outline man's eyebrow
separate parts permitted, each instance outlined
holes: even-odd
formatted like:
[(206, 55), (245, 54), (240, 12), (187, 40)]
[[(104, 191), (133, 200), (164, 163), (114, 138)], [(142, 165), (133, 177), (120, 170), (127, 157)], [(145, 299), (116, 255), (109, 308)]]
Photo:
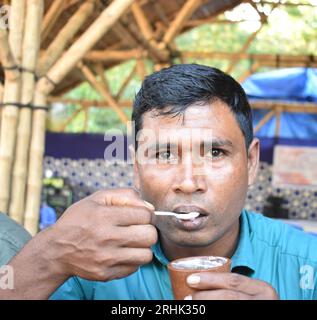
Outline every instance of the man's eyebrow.
[(173, 149), (178, 148), (178, 144), (177, 143), (173, 143), (165, 142), (161, 143), (157, 142), (158, 143), (154, 143), (150, 145), (149, 145), (147, 149), (150, 150), (160, 150), (165, 149), (163, 150), (169, 149)]
[(205, 145), (208, 144), (212, 147), (215, 148), (215, 147), (219, 147), (226, 146), (233, 147), (233, 143), (230, 140), (221, 138), (215, 138), (210, 141), (205, 142)]

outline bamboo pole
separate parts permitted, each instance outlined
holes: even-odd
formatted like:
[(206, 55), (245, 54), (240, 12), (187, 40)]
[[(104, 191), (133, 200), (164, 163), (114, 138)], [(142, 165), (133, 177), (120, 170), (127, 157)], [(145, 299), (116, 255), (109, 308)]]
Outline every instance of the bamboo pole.
[(41, 39), (43, 42), (51, 31), (54, 25), (63, 11), (65, 3), (65, 0), (54, 0), (49, 8), (43, 19), (43, 21), (41, 31)]
[(139, 28), (134, 24), (130, 24), (129, 26), (129, 30), (142, 46), (143, 47), (148, 51), (148, 55), (157, 63), (159, 63), (169, 61), (170, 57), (170, 52), (166, 48), (165, 44), (163, 43), (159, 43), (153, 46), (153, 42), (150, 42), (146, 40), (140, 32)]
[[(54, 103), (59, 102), (57, 103), (71, 104), (75, 104), (80, 105), (84, 107), (101, 107), (109, 108), (109, 103), (103, 100), (91, 100), (83, 99), (85, 100), (80, 99), (76, 99), (66, 98), (58, 96), (49, 96), (47, 100), (48, 100), (49, 103)], [(123, 108), (124, 107), (131, 107), (133, 103), (133, 101), (127, 100), (123, 101), (119, 101), (117, 102), (119, 106), (119, 107)]]
[(116, 101), (119, 101), (121, 98), (126, 88), (132, 79), (137, 69), (137, 65), (135, 65), (127, 77), (122, 84), (116, 96), (115, 97)]
[(105, 70), (104, 66), (100, 63), (98, 63), (94, 65), (94, 69), (96, 73), (100, 78), (103, 84), (108, 91), (110, 90), (108, 81), (105, 74)]
[[(47, 102), (47, 97), (55, 87), (53, 83), (57, 84), (72, 70), (85, 55), (105, 34), (117, 21), (123, 15), (133, 2), (135, 0), (115, 0), (108, 6), (92, 24), (49, 70), (47, 76), (50, 80), (43, 78), (38, 82), (35, 92), (34, 104), (44, 106)], [(34, 121), (32, 131), (32, 136), (30, 150), (29, 173), (25, 217), (24, 226), (33, 234), (37, 233), (38, 225), (39, 213), (41, 194), (43, 167), (43, 160), (45, 141), (45, 133), (46, 111), (38, 109), (34, 111)]]
[(86, 133), (88, 132), (89, 120), (89, 108), (84, 108), (84, 132)]
[[(311, 0), (311, 3), (305, 2), (307, 3), (303, 3), (299, 2), (301, 3), (289, 2), (281, 2), (280, 5), (283, 6), (297, 6), (295, 7), (301, 6), (316, 7), (316, 3), (315, 5)], [(272, 2), (268, 1), (265, 1), (261, 0), (261, 4), (268, 4), (272, 5)]]
[[(32, 235), (36, 234), (38, 230), (39, 214), (43, 173), (43, 160), (45, 144), (46, 118), (46, 111), (39, 109), (33, 112), (33, 119), (32, 136), (30, 148), (30, 158), (28, 170), (27, 192), (24, 222), (25, 227)], [(41, 106), (46, 106), (46, 95), (36, 92), (34, 100), (34, 105)]]
[(24, 26), (26, 7), (26, 0), (11, 0), (10, 22), (9, 43), (13, 57), (18, 65), (21, 65), (22, 61), (22, 51), (23, 39), (24, 31), (23, 33)]
[(137, 71), (137, 73), (142, 81), (143, 81), (143, 80), (146, 76), (146, 69), (145, 65), (144, 60), (140, 59), (138, 59), (136, 63)]
[(163, 42), (167, 45), (170, 43), (181, 30), (186, 22), (191, 16), (194, 12), (201, 4), (202, 0), (187, 0), (183, 7), (181, 9), (177, 16), (174, 20), (170, 25), (163, 38)]
[[(262, 29), (264, 25), (264, 23), (262, 23), (258, 30), (252, 33), (243, 46), (240, 50), (239, 53), (245, 53), (248, 49), (257, 35)], [(230, 63), (226, 71), (226, 73), (230, 74), (231, 73), (233, 69), (237, 64), (240, 60), (233, 58)]]
[[(1, 186), (0, 199), (0, 212), (8, 213), (10, 197), (11, 179), (16, 139), (16, 134), (19, 112), (17, 105), (8, 105), (2, 108), (1, 119), (0, 148), (0, 182)], [(23, 30), (25, 7), (25, 0), (12, 0), (11, 6), (10, 27), (10, 33), (9, 38), (6, 30), (0, 28), (0, 58), (3, 67), (14, 67), (16, 64), (21, 62), (21, 45)], [(5, 69), (5, 79), (2, 103), (19, 103), (20, 99), (21, 73), (16, 69)], [(10, 50), (9, 43), (10, 43), (12, 51)]]
[[(239, 53), (243, 53), (247, 52), (248, 49), (256, 37), (263, 28), (263, 27), (268, 20), (269, 15), (270, 15), (275, 8), (279, 5), (279, 3), (275, 3), (272, 7), (270, 13), (266, 15), (258, 10), (257, 6), (253, 1), (249, 1), (258, 13), (261, 18), (261, 24), (259, 28), (254, 32), (253, 32), (247, 40), (239, 51)], [(239, 60), (235, 58), (233, 58), (230, 63), (226, 71), (226, 73), (231, 73), (233, 69), (239, 62)]]
[[(2, 84), (0, 82), (0, 102), (2, 103), (3, 102), (3, 98), (4, 88)], [(2, 107), (1, 110), (2, 112)]]
[[(0, 82), (0, 103), (4, 102), (3, 101), (4, 88), (2, 84)], [(2, 112), (3, 108), (0, 108), (0, 133), (1, 131), (1, 126), (2, 118), (1, 120), (2, 116)]]
[(317, 113), (317, 104), (315, 103), (290, 103), (274, 101), (250, 101), (251, 105), (253, 109), (272, 109), (278, 107), (281, 111), (285, 112), (300, 113), (313, 113), (311, 114)]
[[(313, 114), (317, 113), (317, 103), (290, 103), (275, 101), (255, 101), (251, 100), (250, 102), (252, 109), (271, 109), (277, 106), (282, 108), (283, 112), (302, 113), (309, 113)], [(66, 98), (59, 96), (51, 96), (47, 99), (49, 103), (55, 103), (74, 104), (81, 105), (83, 108), (86, 107), (109, 108), (109, 104), (105, 101), (98, 100), (76, 99)], [(127, 100), (118, 101), (118, 106), (122, 108), (125, 107), (132, 107), (133, 101)]]
[(129, 50), (94, 50), (87, 53), (84, 58), (86, 60), (97, 62), (97, 61), (102, 62), (124, 61), (132, 59), (138, 59), (146, 56), (145, 52), (139, 49), (133, 49)]
[(275, 114), (275, 110), (272, 110), (266, 114), (259, 122), (254, 129), (254, 133), (256, 133), (271, 119)]
[(155, 5), (154, 6), (155, 10), (164, 26), (165, 27), (167, 28), (168, 27), (170, 23), (168, 18), (164, 10), (160, 4), (160, 2), (155, 2), (151, 4)]
[(277, 108), (275, 109), (276, 113), (275, 111), (276, 117), (276, 122), (275, 133), (275, 137), (278, 137), (280, 132), (280, 128), (281, 116), (281, 112), (280, 108)]
[[(85, 55), (101, 38), (114, 24), (129, 7), (133, 2), (135, 0), (115, 0), (107, 7), (86, 31), (62, 56), (50, 69), (46, 75), (55, 83), (59, 83), (77, 64)], [(54, 85), (46, 79), (43, 79), (39, 81), (38, 87), (41, 92), (48, 94), (54, 89)]]
[[(34, 72), (36, 68), (36, 64), (39, 50), (40, 40), (40, 29), (44, 6), (43, 0), (28, 0), (26, 8), (25, 31), (23, 42), (23, 47), (22, 66), (24, 70), (22, 73), (22, 80), (21, 103), (25, 105), (29, 105), (32, 103), (35, 84), (35, 77), (32, 71)], [(10, 204), (9, 212), (11, 217), (18, 222), (23, 222), (23, 217), (25, 201), (25, 193), (27, 177), (28, 159), (28, 154), (30, 141), (32, 117), (32, 112), (30, 108), (23, 108), (20, 112), (17, 135), (17, 145), (13, 170), (12, 188), (11, 189), (12, 200)]]
[(131, 7), (132, 12), (139, 27), (145, 39), (150, 42), (153, 40), (154, 40), (153, 30), (141, 7), (138, 2), (134, 2)]
[(255, 63), (258, 62), (262, 65), (270, 65), (274, 66), (281, 65), (279, 66), (294, 65), (300, 65), (313, 66), (317, 64), (317, 56), (303, 55), (287, 55), (283, 54), (279, 55), (275, 54), (260, 54), (240, 53), (220, 52), (216, 51), (212, 52), (185, 51), (184, 51), (180, 51), (176, 54), (181, 58), (185, 59), (189, 58), (204, 59), (223, 59), (221, 60), (242, 59), (253, 60)]
[(95, 5), (95, 0), (91, 1), (87, 1), (83, 3), (68, 21), (49, 46), (45, 52), (43, 56), (41, 56), (39, 63), (38, 72), (39, 76), (45, 74), (49, 69), (57, 60), (62, 54), (64, 50), (68, 44), (73, 38), (84, 23), (93, 12)]
[(68, 10), (69, 9), (74, 5), (80, 2), (81, 1), (83, 0), (68, 0), (66, 4), (65, 2), (65, 5), (64, 10)]
[(247, 70), (239, 77), (238, 82), (241, 83), (248, 77), (252, 74), (256, 72), (256, 70), (262, 65), (258, 62), (253, 63), (255, 62), (253, 62), (250, 68)]
[(133, 36), (128, 29), (124, 27), (120, 21), (118, 21), (113, 27), (113, 31), (119, 39), (120, 39), (127, 45), (132, 48), (136, 48), (139, 47), (140, 44), (139, 43)]
[(85, 77), (90, 83), (100, 94), (109, 104), (110, 107), (116, 112), (123, 123), (127, 123), (129, 119), (119, 106), (115, 99), (114, 99), (103, 84), (97, 80), (97, 79), (91, 70), (86, 66), (82, 63), (81, 62), (78, 66), (79, 68), (82, 72)]
[(69, 119), (68, 118), (62, 126), (61, 129), (62, 133), (63, 132), (65, 131), (67, 126), (73, 121), (82, 110), (83, 109), (85, 109), (85, 107), (83, 106), (77, 110), (71, 115)]

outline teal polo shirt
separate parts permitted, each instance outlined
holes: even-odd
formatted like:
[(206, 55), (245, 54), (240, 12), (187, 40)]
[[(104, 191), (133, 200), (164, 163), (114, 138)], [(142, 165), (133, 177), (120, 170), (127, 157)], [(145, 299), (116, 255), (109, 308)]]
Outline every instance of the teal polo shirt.
[[(240, 219), (240, 229), (238, 245), (232, 258), (232, 272), (240, 273), (248, 277), (265, 281), (273, 286), (281, 299), (317, 299), (317, 237), (308, 234), (282, 222), (265, 217), (261, 214), (249, 212), (243, 209)], [(173, 295), (167, 269), (168, 260), (165, 256), (158, 241), (152, 248), (154, 255), (152, 262), (142, 266), (134, 273), (124, 278), (103, 282), (90, 281), (75, 277), (69, 279), (52, 294), (51, 299), (83, 299), (106, 300), (173, 300)]]
[(0, 212), (0, 267), (8, 263), (25, 245), (31, 238), (31, 235), (23, 228), (24, 227), (13, 220), (8, 216)]

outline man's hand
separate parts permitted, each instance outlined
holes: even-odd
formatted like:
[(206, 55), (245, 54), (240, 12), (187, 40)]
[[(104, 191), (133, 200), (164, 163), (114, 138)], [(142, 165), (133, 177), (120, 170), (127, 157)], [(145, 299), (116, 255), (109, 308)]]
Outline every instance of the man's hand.
[(14, 290), (0, 291), (0, 299), (46, 299), (63, 283), (71, 276), (78, 276), (90, 280), (107, 281), (124, 277), (136, 271), (140, 265), (149, 263), (152, 259), (152, 253), (150, 247), (157, 242), (158, 237), (156, 228), (151, 224), (154, 207), (144, 201), (140, 197), (137, 192), (132, 189), (113, 189), (100, 191), (68, 208), (56, 224), (36, 235), (8, 264), (14, 269)]
[[(267, 283), (263, 281), (252, 279), (245, 276), (234, 273), (227, 273), (205, 272), (190, 275), (187, 279), (188, 285), (198, 290), (191, 298), (195, 300), (277, 300), (279, 298), (274, 288)], [(185, 297), (188, 299), (191, 297)]]
[(124, 277), (136, 271), (142, 265), (151, 262), (153, 257), (150, 247), (157, 242), (158, 237), (156, 228), (151, 223), (154, 207), (142, 200), (137, 192), (132, 189), (111, 189), (97, 192), (68, 208), (52, 229), (52, 245), (48, 254), (52, 260), (58, 262), (58, 272), (71, 276), (75, 275), (90, 280), (106, 281)]

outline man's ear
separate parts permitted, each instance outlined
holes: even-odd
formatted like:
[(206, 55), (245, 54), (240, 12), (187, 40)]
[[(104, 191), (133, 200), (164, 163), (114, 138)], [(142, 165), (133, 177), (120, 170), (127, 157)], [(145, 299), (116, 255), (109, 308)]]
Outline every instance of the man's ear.
[(258, 169), (259, 162), (260, 146), (260, 142), (258, 138), (254, 138), (251, 143), (249, 147), (248, 154), (248, 186), (252, 185), (255, 181)]
[(137, 161), (136, 156), (136, 151), (133, 145), (129, 145), (129, 149), (133, 165), (133, 171), (134, 173), (133, 178), (133, 182), (134, 186), (138, 191), (140, 188), (140, 183), (139, 170)]

